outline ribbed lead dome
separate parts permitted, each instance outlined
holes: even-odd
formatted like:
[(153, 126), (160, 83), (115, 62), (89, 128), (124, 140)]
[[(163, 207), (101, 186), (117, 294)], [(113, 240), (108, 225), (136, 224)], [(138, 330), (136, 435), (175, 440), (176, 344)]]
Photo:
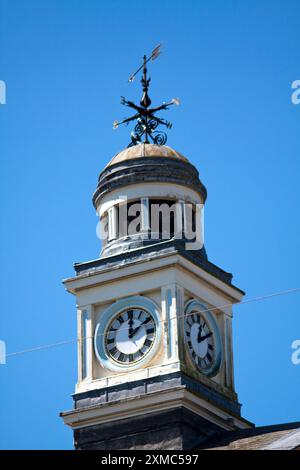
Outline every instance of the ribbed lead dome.
[(141, 157), (164, 157), (185, 162), (189, 162), (189, 160), (181, 154), (168, 146), (162, 145), (158, 145), (146, 143), (141, 143), (127, 148), (116, 154), (106, 166), (106, 168), (112, 165), (134, 159)]
[(97, 188), (93, 196), (93, 204), (96, 209), (104, 195), (118, 188), (136, 184), (157, 183), (171, 183), (189, 188), (195, 191), (201, 196), (201, 200), (205, 202), (207, 194), (206, 189), (199, 179), (199, 174), (196, 168), (190, 163), (188, 159), (173, 149), (167, 146), (146, 143), (142, 143), (125, 149), (114, 156), (99, 175)]

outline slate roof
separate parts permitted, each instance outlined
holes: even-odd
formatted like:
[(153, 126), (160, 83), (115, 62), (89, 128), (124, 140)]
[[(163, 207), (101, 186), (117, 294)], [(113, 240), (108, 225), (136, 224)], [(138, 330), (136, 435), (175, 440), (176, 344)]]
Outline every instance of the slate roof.
[(292, 422), (294, 423), (289, 423), (266, 426), (240, 430), (223, 432), (216, 435), (203, 443), (201, 449), (208, 450), (300, 450), (300, 422)]

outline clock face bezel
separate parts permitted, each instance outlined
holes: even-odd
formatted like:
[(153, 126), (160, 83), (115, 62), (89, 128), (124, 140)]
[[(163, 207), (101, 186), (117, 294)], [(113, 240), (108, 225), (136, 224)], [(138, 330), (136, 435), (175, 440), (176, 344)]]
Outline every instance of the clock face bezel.
[[(161, 332), (160, 315), (157, 305), (151, 300), (142, 296), (133, 296), (115, 302), (102, 313), (100, 318), (95, 327), (94, 346), (94, 350), (97, 358), (101, 365), (106, 368), (113, 371), (129, 371), (140, 368), (152, 359), (156, 352), (161, 342)], [(141, 310), (147, 313), (153, 320), (155, 327), (155, 334), (153, 343), (141, 359), (133, 362), (126, 363), (118, 362), (112, 358), (110, 354), (107, 351), (107, 341), (106, 343), (107, 334), (112, 324), (120, 315), (129, 310)]]
[[(194, 367), (203, 374), (209, 377), (216, 375), (218, 373), (221, 366), (222, 354), (222, 346), (220, 332), (218, 325), (214, 317), (206, 306), (197, 300), (190, 300), (185, 307), (184, 322), (184, 329), (185, 345), (190, 359)], [(192, 346), (188, 346), (191, 342), (190, 338), (187, 334), (186, 323), (187, 318), (192, 315), (199, 315), (202, 320), (202, 325), (205, 321), (207, 332), (212, 333), (212, 341), (209, 342), (213, 344), (213, 357), (211, 363), (208, 367), (201, 367), (198, 362), (198, 358), (202, 358), (196, 354)], [(197, 322), (193, 323), (197, 325)]]
[[(144, 357), (148, 355), (155, 343), (156, 333), (156, 324), (154, 319), (149, 311), (143, 308), (137, 308), (127, 307), (112, 318), (105, 331), (105, 347), (106, 353), (111, 361), (119, 365), (130, 366), (139, 363)], [(132, 328), (138, 330), (131, 340), (130, 335), (130, 317), (132, 320)], [(117, 357), (112, 353), (115, 349), (119, 357)]]

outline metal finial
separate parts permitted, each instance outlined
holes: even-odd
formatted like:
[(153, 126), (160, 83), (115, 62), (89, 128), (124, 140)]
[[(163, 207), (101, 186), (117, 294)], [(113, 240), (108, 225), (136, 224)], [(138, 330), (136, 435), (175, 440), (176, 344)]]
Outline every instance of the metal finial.
[(151, 100), (148, 94), (148, 90), (151, 78), (147, 79), (147, 70), (146, 63), (147, 59), (146, 55), (144, 55), (143, 60), (143, 75), (141, 80), (143, 91), (143, 95), (140, 102), (141, 106), (145, 107), (143, 108), (147, 108), (150, 106), (151, 102)]
[(141, 81), (143, 93), (140, 103), (140, 106), (131, 101), (126, 100), (124, 97), (121, 97), (121, 104), (125, 105), (132, 108), (137, 111), (134, 115), (119, 122), (114, 120), (113, 126), (115, 130), (120, 124), (124, 124), (128, 125), (129, 122), (137, 120), (137, 123), (131, 135), (131, 143), (127, 146), (131, 146), (142, 143), (142, 137), (145, 143), (153, 142), (154, 144), (163, 145), (167, 142), (167, 136), (165, 132), (161, 131), (156, 131), (157, 125), (163, 125), (170, 129), (173, 125), (171, 123), (163, 119), (156, 117), (155, 113), (161, 110), (165, 110), (169, 109), (169, 106), (174, 104), (179, 105), (179, 99), (173, 99), (169, 102), (156, 107), (150, 108), (151, 102), (148, 92), (151, 78), (147, 78), (147, 63), (151, 60), (155, 60), (160, 54), (161, 45), (154, 48), (148, 59), (145, 54), (143, 58), (143, 63), (134, 74), (129, 77), (129, 82), (132, 82), (139, 71), (143, 69)]

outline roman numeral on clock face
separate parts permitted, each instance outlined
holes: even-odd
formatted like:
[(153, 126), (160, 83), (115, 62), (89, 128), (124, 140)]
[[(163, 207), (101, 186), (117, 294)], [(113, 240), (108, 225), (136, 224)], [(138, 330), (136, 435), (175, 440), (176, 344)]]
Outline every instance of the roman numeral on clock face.
[(127, 312), (128, 316), (128, 319), (131, 320), (133, 319), (133, 311), (131, 310)]
[(118, 352), (118, 349), (114, 346), (113, 348), (109, 350), (109, 351), (112, 356), (116, 356)]
[(121, 353), (120, 354), (118, 357), (118, 361), (123, 362), (125, 362), (126, 356), (125, 354)]

